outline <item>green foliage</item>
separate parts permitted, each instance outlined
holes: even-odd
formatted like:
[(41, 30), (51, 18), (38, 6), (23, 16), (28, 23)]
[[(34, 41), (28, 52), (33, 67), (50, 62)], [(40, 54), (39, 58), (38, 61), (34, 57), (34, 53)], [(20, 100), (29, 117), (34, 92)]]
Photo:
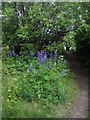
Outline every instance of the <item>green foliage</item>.
[[(29, 101), (38, 100), (46, 100), (47, 102), (56, 103), (61, 101), (61, 103), (64, 102), (65, 97), (64, 99), (65, 94), (64, 85), (62, 85), (62, 83), (64, 79), (61, 75), (60, 72), (64, 69), (66, 69), (66, 66), (62, 60), (62, 59), (60, 60), (61, 64), (59, 65), (60, 64), (55, 65), (55, 63), (48, 61), (46, 64), (40, 65), (39, 64), (36, 60), (28, 60), (31, 58), (27, 57), (28, 58), (24, 57), (27, 59), (22, 58), (18, 58), (21, 62), (22, 60), (22, 64), (17, 60), (14, 61), (12, 58), (12, 63), (11, 65), (11, 60), (7, 58), (7, 67), (11, 73), (13, 75), (15, 72), (15, 70), (20, 71), (22, 71), (21, 72), (17, 79), (17, 83), (16, 84), (15, 82), (13, 87), (11, 85), (11, 91), (14, 91), (12, 90), (16, 85), (18, 89), (18, 91), (17, 95), (20, 97), (25, 99)], [(30, 64), (32, 63), (33, 68), (33, 72), (30, 73), (28, 70), (29, 70), (29, 64)], [(51, 68), (48, 68), (48, 64), (52, 65), (51, 66)], [(56, 97), (58, 96), (60, 96), (60, 98)], [(15, 65), (13, 64), (14, 62), (15, 64)], [(9, 62), (10, 60), (10, 64)], [(25, 60), (27, 61), (24, 61)], [(56, 95), (57, 93), (57, 96)]]
[[(80, 26), (77, 31), (76, 36), (76, 40), (77, 50), (79, 54), (83, 54), (81, 53), (85, 54), (89, 54), (90, 52), (90, 25), (86, 24), (85, 24), (81, 26)], [(82, 35), (82, 36), (81, 37), (81, 35)]]
[(27, 39), (28, 41), (29, 37), (29, 32), (28, 34), (29, 29), (27, 25), (23, 26), (20, 26), (20, 29), (17, 30), (17, 36), (21, 39)]
[(3, 38), (2, 36), (3, 40), (3, 43), (6, 44), (11, 44), (13, 41), (14, 43), (14, 41), (16, 38), (15, 31), (16, 33), (17, 25), (17, 21), (18, 23), (16, 16), (17, 18), (16, 12), (15, 14), (15, 9), (12, 7), (8, 7), (10, 6), (6, 7), (3, 11), (4, 16), (2, 20), (3, 26), (2, 24), (2, 29), (3, 35), (2, 33)]
[[(52, 106), (55, 105), (62, 104), (62, 105), (66, 104), (67, 100), (67, 95), (65, 94), (69, 91), (68, 90), (67, 84), (69, 84), (69, 80), (70, 72), (65, 63), (64, 60), (63, 56), (58, 57), (58, 58), (60, 61), (59, 65), (58, 62), (56, 63), (53, 62), (53, 58), (52, 60), (48, 59), (47, 63), (43, 64), (38, 63), (36, 57), (32, 59), (26, 54), (23, 56), (10, 58), (6, 58), (6, 54), (3, 58), (3, 94), (4, 98), (3, 103), (3, 117), (5, 118), (7, 117), (14, 118), (19, 116), (19, 114), (23, 117), (27, 116), (29, 117), (33, 117), (34, 115), (35, 114), (40, 117), (48, 117), (47, 114), (48, 113), (50, 108), (53, 109)], [(43, 111), (39, 113), (34, 110), (37, 108), (30, 110), (30, 112), (32, 114), (27, 113), (25, 111), (27, 108), (27, 112), (29, 112), (29, 111), (26, 106), (22, 110), (22, 104), (18, 103), (23, 101), (31, 103), (33, 102), (38, 103), (38, 101), (41, 106), (44, 106), (46, 107), (44, 108), (41, 107), (40, 110)], [(33, 71), (31, 72), (29, 71), (29, 67), (31, 63), (33, 67)], [(66, 72), (64, 76), (62, 75), (62, 71), (65, 70), (66, 70)], [(25, 112), (25, 113), (24, 115), (23, 112)], [(45, 114), (42, 113), (46, 112), (45, 113)]]
[[(26, 42), (31, 43), (37, 47), (37, 49), (41, 49), (47, 45), (50, 45), (54, 43), (55, 40), (57, 44), (59, 42), (61, 45), (63, 40), (64, 45), (67, 42), (71, 44), (72, 45), (72, 49), (76, 50), (76, 43), (74, 40), (74, 34), (78, 29), (78, 28), (84, 24), (89, 24), (89, 8), (90, 8), (88, 3), (36, 3), (16, 3), (12, 2), (14, 3), (3, 3), (2, 6), (4, 18), (3, 16), (2, 21), (3, 30), (2, 28), (3, 34), (3, 44), (9, 44), (11, 45), (18, 41), (21, 43), (21, 42), (28, 43)], [(60, 49), (60, 47), (58, 49), (63, 52), (62, 49), (62, 44)], [(74, 26), (73, 30), (69, 27)], [(52, 48), (50, 49), (53, 49), (53, 45)]]
[[(90, 20), (90, 5), (87, 3), (56, 3), (58, 2), (52, 3), (40, 3), (38, 2), (34, 3), (28, 2), (30, 3), (16, 2), (8, 3), (2, 2), (2, 14), (4, 15), (2, 18), (2, 34), (3, 46), (5, 46), (2, 51), (3, 57), (3, 94), (4, 98), (3, 105), (4, 106), (3, 113), (4, 118), (9, 116), (18, 118), (19, 114), (23, 117), (28, 116), (28, 117), (37, 116), (44, 116), (44, 111), (37, 114), (35, 109), (31, 111), (27, 110), (28, 106), (23, 109), (22, 104), (18, 103), (24, 101), (27, 102), (40, 102), (40, 104), (48, 107), (48, 109), (53, 105), (66, 104), (67, 100), (74, 96), (71, 94), (75, 92), (75, 90), (71, 79), (69, 83), (70, 77), (70, 72), (62, 56), (65, 52), (64, 48), (67, 43), (71, 45), (71, 49), (75, 51), (76, 50), (86, 54), (90, 52), (90, 24), (89, 26)], [(45, 49), (49, 52), (54, 52), (57, 48), (58, 52), (58, 59), (61, 61), (59, 65), (57, 60), (55, 64), (53, 58), (52, 61), (48, 59), (47, 63), (42, 65), (37, 62), (37, 58), (30, 59), (29, 54), (30, 50), (36, 54), (38, 50), (43, 50), (41, 49)], [(23, 55), (19, 57), (15, 56), (12, 58), (7, 58), (7, 51), (11, 51), (11, 47), (17, 42), (22, 45), (22, 49)], [(29, 70), (29, 68), (32, 63), (33, 69), (32, 73)], [(65, 76), (62, 76), (62, 70), (66, 70)], [(29, 112), (33, 114), (31, 116)], [(17, 107), (20, 105), (20, 108)], [(89, 61), (87, 65), (88, 67)]]
[(31, 52), (30, 51), (34, 52), (35, 54), (36, 46), (35, 48), (33, 44), (22, 44), (22, 49), (21, 47), (22, 52), (27, 52), (27, 54)]
[(76, 49), (76, 45), (74, 36), (77, 34), (73, 31), (71, 31), (68, 33), (67, 34), (64, 38), (64, 45), (66, 46), (67, 45), (71, 46), (71, 49), (75, 51)]
[(49, 45), (45, 45), (47, 46), (45, 47), (47, 51), (52, 51), (54, 54), (54, 52), (57, 48), (58, 52), (58, 55), (62, 55), (66, 52), (65, 51), (63, 43), (58, 42), (58, 43), (55, 42)]

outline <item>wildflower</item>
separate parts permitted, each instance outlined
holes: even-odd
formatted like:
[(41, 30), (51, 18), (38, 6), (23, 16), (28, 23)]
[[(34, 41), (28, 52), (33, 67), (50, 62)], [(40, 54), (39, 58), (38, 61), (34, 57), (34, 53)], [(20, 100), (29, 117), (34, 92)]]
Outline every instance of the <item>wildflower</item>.
[(42, 63), (41, 56), (39, 54), (38, 59), (38, 61), (41, 65)]
[(12, 55), (16, 54), (15, 53), (15, 50), (13, 46), (12, 51)]
[(12, 53), (9, 52), (8, 54), (8, 58), (11, 58), (12, 57)]
[(43, 58), (46, 54), (46, 51), (43, 50), (42, 52), (42, 56)]
[(55, 50), (54, 55), (54, 63), (56, 61), (57, 55), (57, 50)]
[(13, 56), (15, 53), (13, 49), (12, 52)]
[(34, 56), (34, 55), (31, 51), (30, 53), (30, 58), (33, 58)]
[(32, 65), (30, 65), (29, 70), (31, 73), (32, 71)]
[(52, 59), (52, 51), (50, 54), (50, 58)]
[(43, 59), (43, 63), (45, 63), (47, 60), (47, 55), (45, 55)]
[(38, 52), (38, 62), (41, 63), (42, 63), (42, 59), (41, 61), (42, 57), (42, 53)]
[(38, 52), (38, 62), (41, 64), (46, 62), (47, 60), (47, 56), (46, 51), (41, 52), (43, 53)]

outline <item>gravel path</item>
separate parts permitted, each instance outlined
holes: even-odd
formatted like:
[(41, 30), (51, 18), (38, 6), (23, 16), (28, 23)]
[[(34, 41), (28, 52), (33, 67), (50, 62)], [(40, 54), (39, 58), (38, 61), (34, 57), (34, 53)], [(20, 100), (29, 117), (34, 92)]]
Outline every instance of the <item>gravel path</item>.
[(76, 76), (78, 84), (79, 84), (79, 91), (78, 96), (74, 105), (72, 106), (71, 111), (71, 118), (88, 118), (88, 78), (87, 78), (83, 69), (80, 65), (80, 63), (78, 61), (78, 57), (70, 53), (67, 53), (69, 64), (71, 69)]

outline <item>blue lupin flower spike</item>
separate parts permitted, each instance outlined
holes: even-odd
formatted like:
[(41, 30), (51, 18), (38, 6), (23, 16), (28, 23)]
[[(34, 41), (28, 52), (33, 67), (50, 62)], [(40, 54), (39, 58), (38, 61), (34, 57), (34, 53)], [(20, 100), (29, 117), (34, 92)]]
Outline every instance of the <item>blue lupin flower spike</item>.
[(44, 57), (44, 64), (47, 60), (47, 53)]
[(38, 52), (38, 61), (41, 65), (42, 61), (41, 60), (42, 58), (42, 56), (40, 52)]
[(43, 50), (40, 54), (40, 52), (38, 52), (38, 62), (41, 64), (45, 63), (47, 60), (47, 56), (46, 51)]
[(8, 52), (8, 58), (11, 58), (12, 57), (12, 53)]
[(50, 54), (50, 58), (52, 59), (52, 51)]
[(43, 49), (42, 53), (42, 57), (46, 56), (45, 55), (45, 51)]
[(12, 53), (11, 52), (10, 57), (12, 57)]
[(16, 54), (15, 53), (15, 50), (13, 46), (12, 51), (12, 55)]
[(13, 49), (12, 52), (13, 56), (15, 53)]
[(41, 65), (43, 62), (43, 57), (42, 53), (38, 52), (38, 61)]

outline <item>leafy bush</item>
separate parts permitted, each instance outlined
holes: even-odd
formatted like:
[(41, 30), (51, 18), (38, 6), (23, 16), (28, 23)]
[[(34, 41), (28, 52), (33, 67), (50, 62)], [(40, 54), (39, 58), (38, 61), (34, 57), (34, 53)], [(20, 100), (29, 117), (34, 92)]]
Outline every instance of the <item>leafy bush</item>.
[[(69, 78), (70, 72), (68, 68), (67, 67), (66, 62), (63, 56), (57, 54), (58, 52), (59, 51), (55, 50), (54, 55), (52, 52), (52, 57), (50, 53), (48, 58), (47, 53), (46, 51), (38, 52), (38, 57), (34, 56), (33, 58), (31, 54), (26, 54), (19, 56), (8, 57), (4, 56), (3, 61), (3, 94), (5, 94), (3, 105), (5, 109), (3, 109), (3, 115), (7, 116), (11, 116), (11, 117), (15, 116), (15, 112), (17, 115), (18, 108), (20, 113), (20, 109), (15, 106), (18, 106), (18, 101), (22, 101), (33, 102), (39, 103), (48, 107), (50, 107), (53, 105), (61, 104), (65, 104), (67, 100), (66, 93), (67, 95), (67, 85)], [(8, 84), (6, 84), (6, 81), (8, 81)]]
[[(15, 59), (13, 58), (7, 58), (7, 65), (6, 65), (9, 72), (13, 75), (15, 71), (18, 71), (19, 73), (18, 77), (14, 84), (14, 86), (7, 86), (11, 88), (11, 92), (13, 91), (13, 87), (17, 86), (17, 90), (16, 94), (17, 96), (27, 100), (30, 101), (36, 100), (51, 102), (51, 103), (64, 102), (65, 97), (65, 90), (64, 85), (62, 85), (63, 80), (64, 82), (64, 75), (67, 76), (68, 72), (68, 71), (65, 62), (64, 64), (64, 59), (62, 58), (56, 61), (56, 63), (53, 58), (47, 58), (47, 62), (43, 63), (44, 64), (38, 62), (36, 58), (31, 59), (29, 56), (25, 56), (25, 57), (19, 57)], [(32, 70), (31, 72), (29, 66), (32, 65)], [(62, 71), (65, 70), (67, 71), (63, 75)], [(60, 60), (60, 64), (59, 61), (59, 60)], [(26, 59), (24, 58), (26, 57)], [(14, 91), (16, 91), (15, 89)]]
[[(90, 25), (86, 24), (82, 25), (78, 28), (78, 29), (76, 33), (75, 39), (76, 39), (77, 52), (80, 54), (85, 54), (86, 55), (90, 53)], [(82, 36), (81, 37), (81, 35), (82, 35)]]
[(68, 45), (72, 48), (71, 49), (75, 51), (76, 49), (75, 34), (77, 34), (73, 31), (70, 31), (70, 32), (65, 35), (67, 36), (64, 36), (64, 44), (63, 42), (64, 46)]
[(59, 50), (58, 51), (58, 55), (62, 55), (66, 52), (65, 51), (63, 43), (59, 42), (57, 43), (53, 43), (49, 45), (46, 45), (46, 50), (48, 51), (52, 51), (54, 54), (55, 49)]

